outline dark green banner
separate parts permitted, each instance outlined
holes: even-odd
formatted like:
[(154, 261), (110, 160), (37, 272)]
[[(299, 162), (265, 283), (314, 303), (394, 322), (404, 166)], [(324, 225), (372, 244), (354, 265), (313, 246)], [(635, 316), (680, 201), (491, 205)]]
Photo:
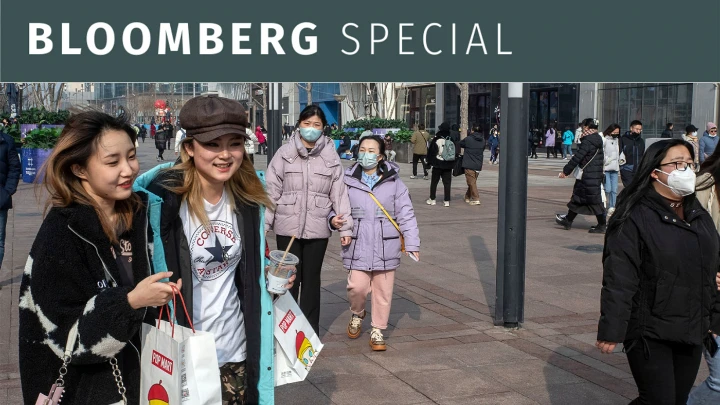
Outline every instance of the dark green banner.
[(720, 0), (606, 0), (598, 3), (573, 0), (513, 1), (420, 0), (411, 2), (369, 0), (358, 2), (319, 0), (311, 2), (283, 1), (243, 2), (186, 0), (166, 2), (137, 1), (109, 2), (88, 1), (3, 1), (0, 5), (0, 81), (217, 81), (224, 82), (312, 81), (321, 82), (353, 81), (584, 82), (713, 82), (720, 81)]

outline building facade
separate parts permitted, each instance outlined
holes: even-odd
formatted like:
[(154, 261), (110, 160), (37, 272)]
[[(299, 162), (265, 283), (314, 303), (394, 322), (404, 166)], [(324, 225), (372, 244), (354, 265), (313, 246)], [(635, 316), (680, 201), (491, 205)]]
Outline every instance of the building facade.
[[(91, 104), (95, 105), (110, 114), (114, 115), (124, 112), (130, 115), (132, 120), (143, 123), (159, 122), (169, 118), (173, 123), (185, 102), (193, 97), (208, 91), (208, 83), (94, 83), (95, 99)], [(164, 108), (156, 108), (156, 103), (160, 99), (164, 104)]]

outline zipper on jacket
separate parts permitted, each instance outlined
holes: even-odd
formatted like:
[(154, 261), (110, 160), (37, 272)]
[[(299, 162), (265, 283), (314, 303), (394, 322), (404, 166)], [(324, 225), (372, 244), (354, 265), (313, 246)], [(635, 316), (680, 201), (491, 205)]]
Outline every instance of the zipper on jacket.
[(87, 239), (82, 236), (77, 232), (69, 225), (68, 224), (68, 229), (69, 229), (81, 239), (92, 246), (93, 246), (103, 267), (106, 277), (109, 277), (113, 284), (112, 287), (116, 287), (119, 285), (109, 271), (102, 258), (96, 245), (91, 242)]
[(307, 167), (306, 184), (305, 191), (307, 195), (306, 201), (306, 205), (304, 214), (305, 218), (303, 224), (303, 228), (298, 233), (301, 239), (303, 238), (304, 230), (306, 226), (307, 222), (307, 213), (309, 212), (310, 196), (309, 180), (310, 176), (310, 167), (309, 156), (308, 154), (307, 163)]
[(383, 256), (383, 266), (384, 270), (387, 270), (386, 266), (385, 255), (385, 247), (384, 228), (384, 220), (382, 219), (380, 220), (381, 228), (381, 241)]
[[(352, 270), (352, 264), (354, 260), (355, 253), (357, 246), (357, 242), (358, 238), (356, 233), (356, 235), (355, 242), (353, 246), (353, 251), (351, 255), (350, 269), (351, 268)], [(358, 234), (359, 234), (361, 222), (361, 218), (358, 218), (357, 223), (358, 230)]]

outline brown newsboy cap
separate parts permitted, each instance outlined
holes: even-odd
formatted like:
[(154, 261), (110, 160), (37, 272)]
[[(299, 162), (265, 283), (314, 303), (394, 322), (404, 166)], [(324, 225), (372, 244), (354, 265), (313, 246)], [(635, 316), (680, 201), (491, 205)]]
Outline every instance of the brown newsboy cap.
[(201, 142), (208, 142), (226, 134), (232, 133), (247, 137), (246, 129), (248, 124), (247, 113), (241, 104), (237, 101), (221, 97), (215, 94), (210, 94), (192, 98), (186, 102), (179, 113), (179, 119), (188, 137), (192, 137)]

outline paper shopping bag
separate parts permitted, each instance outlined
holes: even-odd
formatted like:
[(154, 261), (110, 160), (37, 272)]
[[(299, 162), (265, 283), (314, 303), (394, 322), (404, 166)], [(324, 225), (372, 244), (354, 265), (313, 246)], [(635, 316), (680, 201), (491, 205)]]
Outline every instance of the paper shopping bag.
[[(276, 376), (283, 368), (283, 359), (289, 363), (289, 368), (297, 374), (298, 381), (304, 380), (315, 361), (323, 346), (315, 332), (290, 294), (285, 294), (278, 297), (274, 303), (274, 334), (277, 344), (280, 348), (275, 355)], [(294, 378), (284, 377), (285, 383), (294, 382)], [(280, 355), (284, 353), (285, 359)]]
[(158, 321), (157, 326), (142, 324), (141, 382), (140, 403), (191, 405), (221, 405), (221, 382), (213, 333), (192, 330), (167, 321)]
[(293, 365), (285, 354), (277, 339), (274, 339), (274, 353), (275, 387), (291, 383), (299, 382), (303, 380), (292, 367)]

